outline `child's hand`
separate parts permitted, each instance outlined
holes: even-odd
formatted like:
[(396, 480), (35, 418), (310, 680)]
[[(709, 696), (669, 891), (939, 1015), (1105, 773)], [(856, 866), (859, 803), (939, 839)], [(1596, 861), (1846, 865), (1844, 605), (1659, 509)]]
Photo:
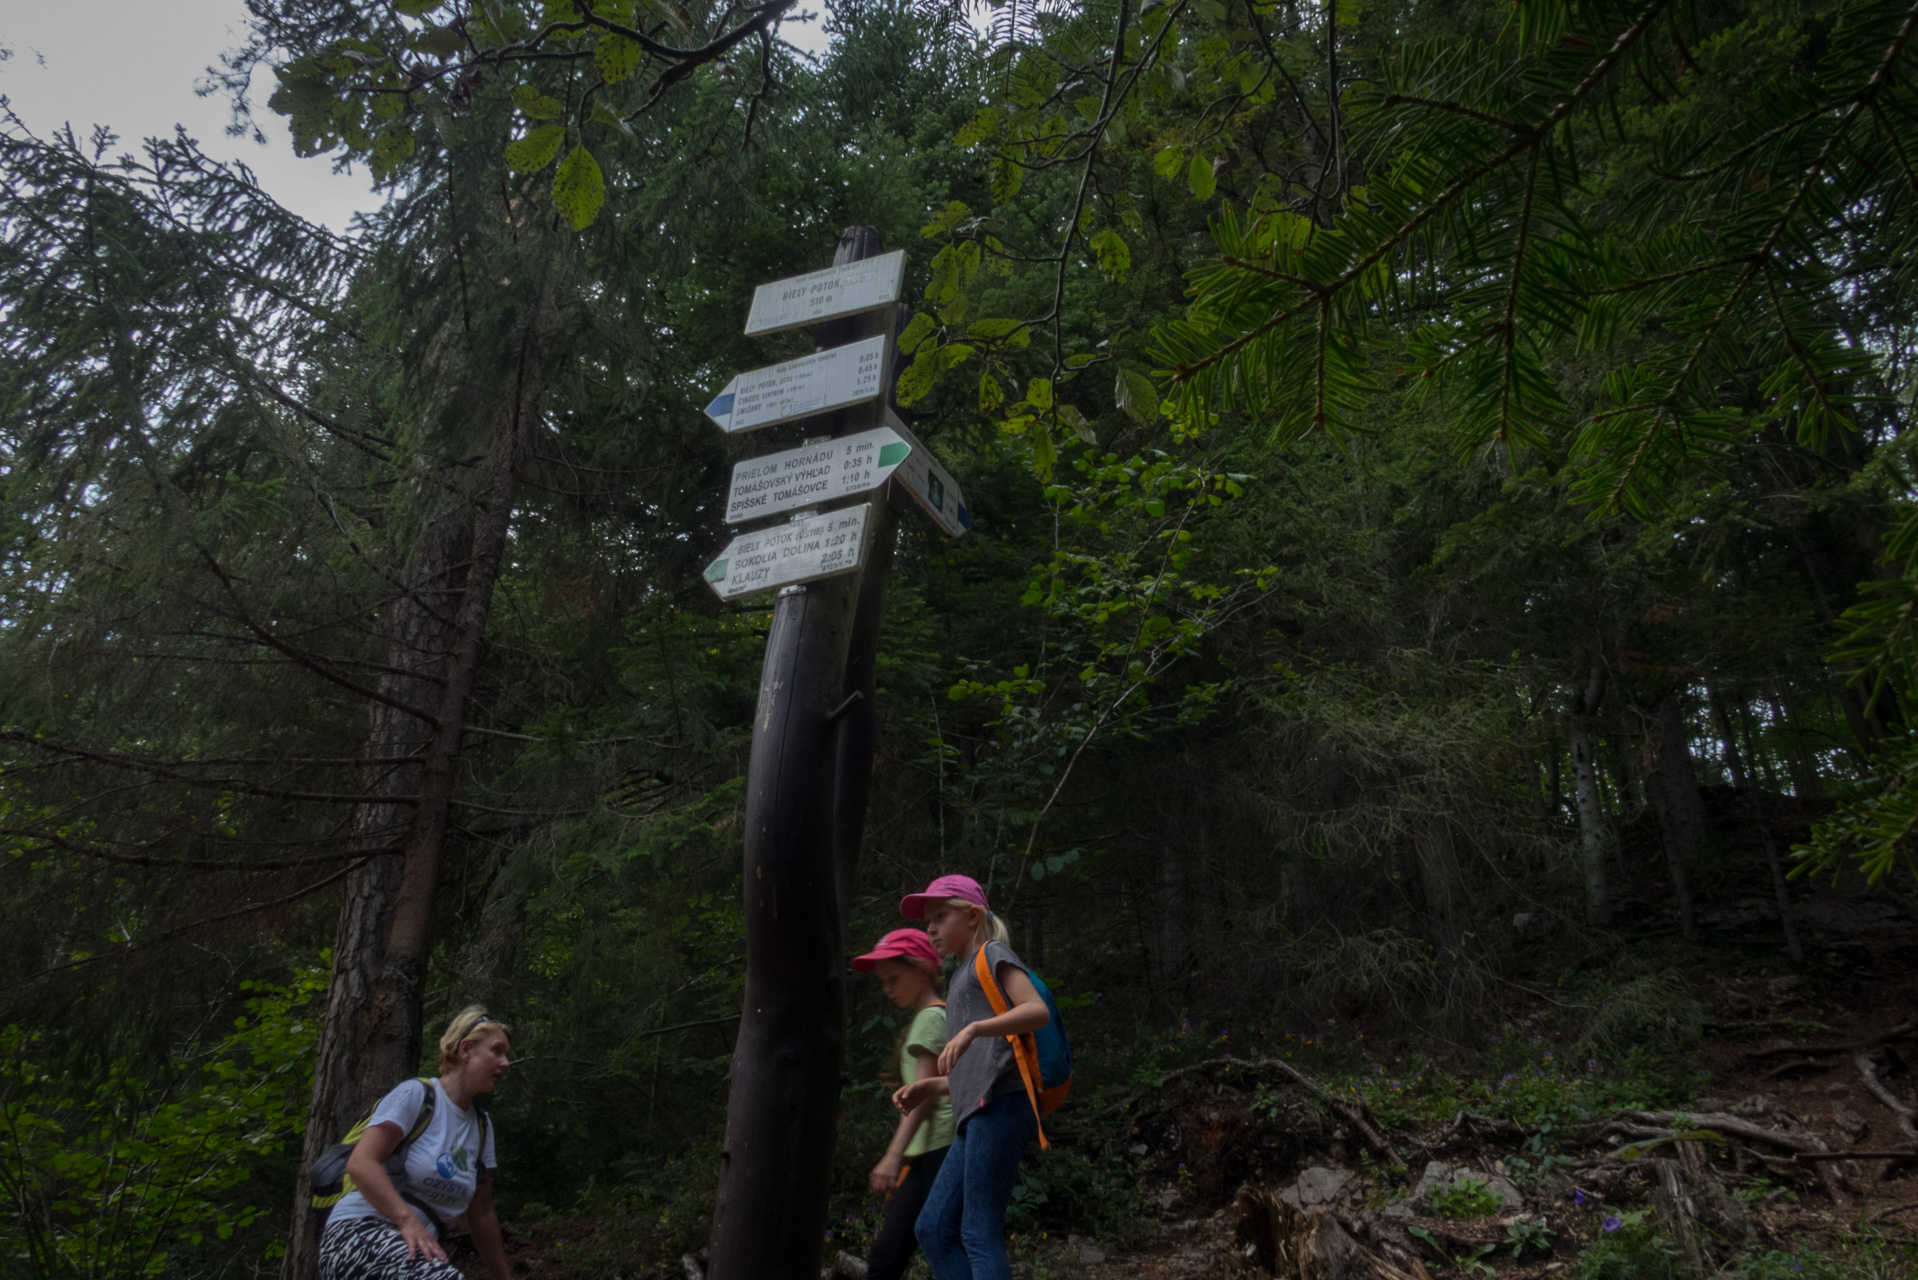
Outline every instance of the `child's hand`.
[(873, 1191), (881, 1193), (890, 1193), (899, 1183), (903, 1162), (900, 1157), (888, 1155), (882, 1158), (873, 1168), (870, 1178), (870, 1184)]
[(930, 1091), (927, 1080), (922, 1079), (902, 1086), (892, 1096), (892, 1103), (902, 1115), (910, 1112)]
[(950, 1038), (939, 1056), (936, 1068), (937, 1074), (941, 1076), (948, 1076), (959, 1059), (978, 1035), (977, 1023), (969, 1023)]

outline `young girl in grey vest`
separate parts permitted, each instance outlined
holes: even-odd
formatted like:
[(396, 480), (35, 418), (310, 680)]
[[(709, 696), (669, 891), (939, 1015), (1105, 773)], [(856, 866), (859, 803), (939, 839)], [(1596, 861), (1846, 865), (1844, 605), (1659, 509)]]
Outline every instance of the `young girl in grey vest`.
[[(969, 877), (948, 874), (901, 902), (902, 916), (926, 921), (928, 938), (941, 953), (959, 960), (947, 995), (948, 1040), (931, 1074), (903, 1086), (894, 1096), (895, 1107), (908, 1114), (929, 1096), (949, 1095), (957, 1134), (916, 1222), (916, 1234), (938, 1280), (1011, 1280), (1003, 1225), (1025, 1146), (1038, 1132), (1038, 1119), (1019, 1072), (1009, 1038), (1039, 1030), (1051, 1018), (1022, 961), (1011, 950), (1005, 924), (990, 911), (982, 887)], [(975, 972), (975, 954), (981, 949), (1010, 1007), (996, 1016)]]

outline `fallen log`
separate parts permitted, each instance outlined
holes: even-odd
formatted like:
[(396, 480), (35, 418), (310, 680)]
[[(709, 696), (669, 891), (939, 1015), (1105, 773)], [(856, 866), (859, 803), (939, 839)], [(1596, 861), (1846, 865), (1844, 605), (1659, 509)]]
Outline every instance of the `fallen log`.
[[(1276, 1059), (1249, 1060), (1227, 1055), (1173, 1070), (1160, 1077), (1156, 1087), (1161, 1088), (1177, 1078), (1216, 1069), (1229, 1068), (1257, 1071), (1276, 1071), (1286, 1076), (1323, 1102), (1332, 1111), (1347, 1122), (1375, 1152), (1395, 1166), (1403, 1166), (1407, 1163), (1374, 1124), (1362, 1100), (1347, 1100), (1329, 1092), (1310, 1077), (1289, 1063)], [(1132, 1103), (1138, 1095), (1134, 1094), (1107, 1106), (1106, 1111), (1120, 1110)]]

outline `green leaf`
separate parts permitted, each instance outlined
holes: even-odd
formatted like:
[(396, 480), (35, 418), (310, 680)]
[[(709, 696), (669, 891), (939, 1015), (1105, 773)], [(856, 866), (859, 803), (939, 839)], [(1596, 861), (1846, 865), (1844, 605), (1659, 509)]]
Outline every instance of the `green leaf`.
[(1161, 150), (1154, 159), (1154, 170), (1160, 176), (1167, 178), (1174, 178), (1185, 164), (1185, 154), (1182, 148), (1176, 145), (1169, 145)]
[(954, 144), (963, 149), (968, 149), (998, 132), (1001, 115), (997, 108), (986, 107), (977, 112), (970, 121), (956, 132), (953, 138)]
[(994, 412), (1004, 403), (1004, 391), (999, 383), (989, 371), (981, 374), (978, 390), (979, 408), (988, 414)]
[(1006, 151), (1002, 151), (993, 156), (990, 166), (990, 182), (992, 199), (995, 205), (1002, 205), (1009, 202), (1019, 191), (1023, 183), (1024, 167)]
[(1053, 406), (1053, 391), (1051, 381), (1045, 378), (1034, 378), (1029, 381), (1026, 398), (1026, 402), (1034, 409), (1043, 411)]
[(517, 107), (527, 116), (534, 119), (558, 119), (564, 115), (563, 104), (528, 83), (513, 86), (512, 97)]
[(466, 48), (466, 41), (459, 31), (450, 27), (432, 26), (412, 36), (410, 43), (416, 50), (444, 58), (456, 56)]
[(634, 131), (629, 124), (614, 111), (603, 103), (595, 103), (592, 115), (593, 120), (616, 128), (629, 137), (635, 136)]
[(934, 333), (937, 327), (936, 323), (930, 315), (922, 312), (915, 314), (897, 340), (897, 347), (903, 353), (912, 354)]
[(534, 127), (522, 138), (508, 145), (504, 151), (504, 158), (513, 172), (530, 173), (541, 171), (554, 160), (565, 140), (565, 126), (556, 124)]
[(445, 0), (393, 0), (395, 9), (404, 15), (417, 17), (421, 16), (441, 6)]
[(912, 404), (930, 392), (940, 367), (936, 346), (929, 344), (922, 347), (913, 362), (899, 377), (896, 388), (896, 399), (902, 407)]
[(1115, 404), (1141, 425), (1149, 425), (1159, 417), (1160, 400), (1152, 380), (1146, 374), (1121, 367), (1118, 372), (1115, 387)]
[(1188, 173), (1188, 187), (1192, 194), (1201, 201), (1210, 199), (1216, 188), (1216, 180), (1211, 162), (1201, 155), (1194, 155)]
[(1101, 272), (1114, 282), (1122, 281), (1128, 272), (1131, 264), (1129, 248), (1123, 238), (1116, 230), (1109, 228), (1090, 238), (1089, 245), (1096, 256)]
[(375, 137), (369, 160), (370, 166), (376, 179), (383, 179), (390, 175), (398, 166), (415, 153), (416, 138), (412, 128), (395, 127), (384, 130)]
[(640, 44), (623, 36), (608, 33), (601, 36), (593, 51), (593, 62), (603, 81), (610, 84), (623, 82), (635, 71), (644, 59), (645, 51)]
[(1080, 410), (1068, 404), (1058, 406), (1057, 415), (1082, 442), (1091, 445), (1097, 445), (1096, 434), (1091, 425)]
[(605, 192), (602, 171), (583, 144), (575, 147), (558, 166), (553, 187), (553, 197), (561, 213), (569, 219), (575, 230), (583, 230), (594, 222), (604, 202)]

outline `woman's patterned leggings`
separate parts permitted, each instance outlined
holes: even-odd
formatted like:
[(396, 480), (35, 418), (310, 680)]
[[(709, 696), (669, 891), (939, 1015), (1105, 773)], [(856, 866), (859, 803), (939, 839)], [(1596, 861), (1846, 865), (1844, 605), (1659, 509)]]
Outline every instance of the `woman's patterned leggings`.
[(332, 1225), (323, 1234), (319, 1252), (319, 1280), (465, 1280), (461, 1272), (447, 1262), (417, 1257), (409, 1260), (407, 1244), (397, 1228), (383, 1218), (359, 1218)]

